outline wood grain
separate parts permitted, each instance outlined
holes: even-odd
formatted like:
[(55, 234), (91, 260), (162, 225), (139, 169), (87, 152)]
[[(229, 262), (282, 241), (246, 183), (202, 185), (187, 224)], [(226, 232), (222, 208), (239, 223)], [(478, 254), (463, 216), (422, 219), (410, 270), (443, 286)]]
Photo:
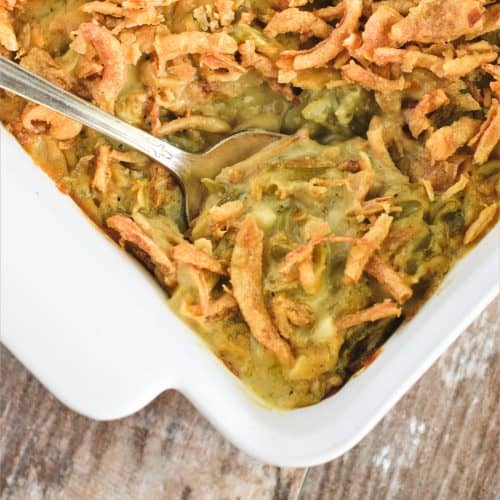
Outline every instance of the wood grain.
[(280, 469), (262, 464), (237, 450), (220, 436), (180, 394), (167, 391), (143, 410), (128, 418), (113, 422), (93, 422), (63, 407), (3, 348), (0, 353), (0, 498), (5, 499), (208, 499), (297, 499), (301, 486), (303, 499), (349, 499), (388, 498), (493, 499), (500, 488), (498, 456), (500, 434), (499, 411), (500, 378), (499, 357), (499, 323), (500, 301), (496, 300), (442, 358), (359, 445), (342, 457), (324, 466), (311, 468), (303, 485), (304, 469)]

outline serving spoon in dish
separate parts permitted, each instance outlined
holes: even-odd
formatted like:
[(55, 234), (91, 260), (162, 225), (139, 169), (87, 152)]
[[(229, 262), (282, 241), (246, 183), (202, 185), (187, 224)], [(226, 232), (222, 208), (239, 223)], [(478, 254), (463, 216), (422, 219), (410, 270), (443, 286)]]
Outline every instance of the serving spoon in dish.
[(206, 191), (201, 181), (204, 178), (213, 178), (225, 167), (242, 161), (283, 136), (282, 134), (267, 132), (258, 130), (239, 132), (221, 141), (207, 151), (201, 154), (188, 153), (172, 145), (167, 142), (131, 125), (76, 96), (58, 87), (5, 58), (0, 56), (0, 87), (6, 90), (51, 109), (103, 134), (142, 152), (168, 169), (178, 180), (184, 193), (185, 214), (188, 224), (199, 213)]

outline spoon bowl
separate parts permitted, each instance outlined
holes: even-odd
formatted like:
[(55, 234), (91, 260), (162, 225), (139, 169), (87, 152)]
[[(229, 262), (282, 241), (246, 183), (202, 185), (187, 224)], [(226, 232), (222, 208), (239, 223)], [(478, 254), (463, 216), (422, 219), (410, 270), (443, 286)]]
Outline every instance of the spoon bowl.
[(201, 182), (202, 178), (214, 178), (225, 167), (244, 160), (283, 136), (282, 134), (256, 130), (239, 132), (223, 140), (202, 154), (187, 153), (165, 141), (127, 123), (80, 98), (56, 86), (4, 57), (0, 57), (0, 87), (53, 110), (143, 153), (160, 163), (176, 177), (184, 193), (184, 203), (186, 220), (189, 224), (199, 212), (207, 192)]

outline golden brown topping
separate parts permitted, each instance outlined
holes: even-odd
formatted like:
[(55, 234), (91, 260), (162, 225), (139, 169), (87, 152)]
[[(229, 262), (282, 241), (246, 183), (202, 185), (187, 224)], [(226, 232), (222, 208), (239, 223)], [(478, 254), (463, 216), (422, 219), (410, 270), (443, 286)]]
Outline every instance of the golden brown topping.
[(227, 272), (222, 263), (209, 254), (186, 241), (183, 241), (174, 247), (172, 255), (174, 260), (188, 264), (194, 267), (206, 270), (214, 273), (226, 276)]
[(441, 128), (432, 133), (432, 134), (426, 142), (426, 147), (434, 161), (445, 160), (454, 154), (459, 148), (463, 146), (475, 135), (479, 128), (479, 121), (468, 117), (461, 117), (450, 125)]
[[(222, 319), (230, 313), (238, 308), (238, 304), (232, 295), (228, 293), (223, 293), (221, 296), (215, 299), (203, 300), (203, 311), (201, 303), (192, 305), (190, 309), (195, 315), (204, 317), (208, 321), (217, 321)], [(201, 290), (203, 294), (203, 289), (201, 289)]]
[(48, 134), (58, 140), (67, 140), (72, 139), (78, 135), (83, 128), (81, 124), (40, 105), (32, 106), (28, 106), (24, 112), (21, 119), (24, 127), (29, 131), (37, 133), (37, 129), (36, 124), (41, 122), (45, 124), (49, 127)]
[(10, 13), (4, 8), (0, 6), (0, 45), (2, 45), (9, 51), (17, 51), (19, 47), (18, 44), (13, 26), (12, 25), (12, 19)]
[(203, 317), (207, 317), (209, 315), (210, 295), (210, 289), (204, 271), (196, 267), (187, 264), (186, 268), (191, 280), (195, 287), (198, 295), (198, 303), (200, 312)]
[(457, 182), (448, 188), (441, 196), (441, 201), (446, 201), (457, 194), (464, 190), (467, 185), (469, 181), (466, 175), (462, 174)]
[(384, 302), (376, 304), (368, 308), (346, 316), (336, 321), (335, 325), (338, 330), (342, 330), (356, 326), (366, 322), (373, 322), (384, 318), (393, 317), (399, 317), (401, 314), (401, 310), (396, 303), (389, 301), (384, 301)]
[(165, 276), (165, 282), (167, 286), (174, 286), (176, 279), (176, 268), (174, 264), (170, 259), (167, 254), (155, 241), (145, 234), (141, 228), (130, 218), (120, 214), (109, 217), (106, 221), (107, 226), (119, 233), (121, 240), (126, 241), (131, 243), (148, 255), (154, 265), (158, 266)]
[(107, 145), (100, 145), (98, 148), (95, 169), (94, 175), (91, 183), (91, 187), (102, 193), (106, 192), (109, 181), (111, 177), (111, 172), (109, 163), (110, 161), (110, 147)]
[(370, 241), (348, 236), (341, 236), (329, 235), (331, 236), (316, 237), (311, 239), (307, 244), (298, 246), (286, 255), (281, 265), (280, 272), (285, 274), (290, 272), (295, 265), (303, 262), (307, 259), (311, 257), (315, 247), (320, 244), (327, 243), (345, 243), (358, 244), (365, 247), (375, 249), (375, 245)]
[(264, 29), (264, 33), (273, 38), (282, 33), (300, 33), (307, 36), (313, 36), (319, 38), (325, 38), (330, 34), (332, 30), (331, 26), (311, 12), (306, 11), (302, 11), (296, 8), (289, 8), (275, 14), (274, 15)]
[(86, 42), (92, 44), (103, 67), (102, 78), (97, 82), (93, 82), (90, 86), (92, 95), (98, 105), (105, 110), (113, 113), (115, 100), (125, 84), (126, 74), (126, 66), (124, 57), (120, 42), (115, 38), (111, 32), (104, 27), (91, 23), (84, 23), (80, 25), (78, 32)]
[(209, 214), (215, 225), (220, 226), (224, 226), (226, 227), (230, 225), (239, 217), (243, 214), (245, 207), (242, 201), (238, 200), (227, 202), (219, 206), (215, 206), (209, 209)]
[(417, 105), (407, 113), (407, 117), (408, 125), (413, 136), (416, 138), (425, 130), (431, 126), (431, 122), (427, 119), (427, 115), (435, 111), (444, 105), (449, 103), (449, 99), (445, 92), (439, 88), (424, 95)]
[(349, 252), (344, 272), (346, 282), (349, 284), (357, 283), (361, 276), (366, 265), (376, 249), (379, 248), (389, 232), (393, 217), (386, 214), (381, 214), (376, 220), (372, 226), (362, 238), (364, 244), (357, 244), (353, 246)]
[(253, 67), (262, 74), (265, 78), (277, 78), (278, 74), (278, 70), (270, 59), (263, 55), (256, 52), (255, 42), (252, 40), (247, 40), (239, 46), (239, 51), (242, 59), (241, 60), (243, 67), (248, 68)]
[(343, 0), (336, 5), (324, 7), (313, 11), (316, 16), (321, 18), (329, 22), (335, 20), (340, 19), (344, 16), (345, 6)]
[(216, 33), (208, 33), (202, 32), (191, 31), (182, 33), (162, 35), (156, 38), (155, 45), (156, 51), (158, 55), (160, 70), (164, 67), (166, 62), (186, 54), (234, 54), (237, 50), (237, 44), (235, 40), (224, 32)]
[(351, 60), (350, 62), (342, 67), (342, 74), (345, 79), (350, 82), (357, 83), (367, 88), (375, 90), (384, 93), (391, 93), (403, 90), (405, 87), (405, 81), (403, 76), (396, 80), (390, 80), (378, 75), (369, 69), (363, 67)]
[(397, 43), (402, 44), (411, 41), (426, 43), (434, 43), (449, 42), (469, 33), (481, 22), (482, 6), (480, 0), (421, 0), (417, 6), (413, 7), (405, 18), (392, 27), (391, 36)]
[(262, 259), (263, 255), (263, 233), (258, 227), (254, 218), (249, 216), (243, 222), (237, 234), (232, 256), (230, 273), (234, 296), (245, 319), (254, 337), (265, 347), (275, 354), (279, 361), (286, 366), (290, 366), (293, 362), (293, 356), (287, 342), (281, 338), (272, 321), (265, 304), (263, 289)]
[(496, 145), (500, 140), (500, 105), (498, 100), (494, 99), (490, 108), (485, 122), (482, 123), (477, 136), (473, 137), (470, 143), (472, 145), (477, 144), (473, 159), (475, 164), (479, 164), (480, 165), (486, 162)]
[(318, 44), (311, 49), (302, 51), (286, 51), (281, 54), (278, 66), (285, 69), (291, 66), (294, 70), (298, 70), (322, 66), (336, 57), (343, 49), (343, 43), (347, 36), (356, 31), (359, 24), (359, 18), (361, 17), (363, 4), (362, 0), (345, 0), (345, 13), (343, 19), (335, 29), (330, 33), (329, 37)]
[(365, 24), (362, 36), (363, 44), (363, 48), (368, 51), (368, 56), (371, 50), (380, 47), (390, 47), (393, 43), (390, 37), (390, 30), (393, 25), (402, 19), (402, 18), (398, 11), (391, 7), (386, 5), (381, 5), (368, 19)]
[(495, 218), (497, 211), (498, 207), (498, 203), (493, 203), (482, 210), (476, 220), (470, 225), (465, 234), (464, 240), (464, 244), (468, 245), (477, 239), (486, 229)]
[(407, 301), (412, 295), (412, 289), (406, 284), (398, 273), (390, 266), (386, 263), (377, 255), (373, 255), (365, 268), (366, 272), (375, 278), (397, 302), (401, 304)]

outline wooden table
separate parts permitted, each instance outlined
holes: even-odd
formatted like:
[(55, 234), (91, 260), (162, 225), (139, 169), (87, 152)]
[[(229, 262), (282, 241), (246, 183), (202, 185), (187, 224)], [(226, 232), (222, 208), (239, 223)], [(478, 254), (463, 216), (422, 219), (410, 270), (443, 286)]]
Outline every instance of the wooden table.
[(116, 422), (95, 422), (74, 413), (57, 402), (4, 348), (1, 352), (0, 415), (0, 498), (25, 499), (249, 499), (379, 499), (494, 499), (500, 492), (499, 456), (500, 428), (500, 348), (500, 300), (496, 300), (363, 441), (344, 456), (325, 465), (308, 469), (282, 469), (262, 464), (240, 452), (219, 435), (182, 396), (174, 392), (166, 392), (137, 414)]

